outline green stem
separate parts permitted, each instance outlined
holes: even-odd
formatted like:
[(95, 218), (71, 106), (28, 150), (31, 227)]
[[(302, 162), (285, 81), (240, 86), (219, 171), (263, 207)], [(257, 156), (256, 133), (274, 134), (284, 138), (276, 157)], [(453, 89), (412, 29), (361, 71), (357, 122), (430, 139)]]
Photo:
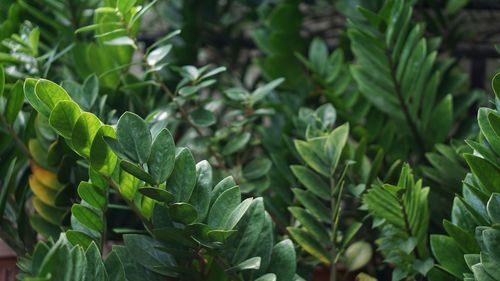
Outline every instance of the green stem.
[(151, 222), (147, 219), (137, 207), (134, 202), (122, 196), (118, 185), (109, 177), (105, 177), (106, 180), (109, 185), (114, 189), (115, 189), (120, 196), (134, 212), (140, 219), (148, 229), (149, 230), (153, 228), (153, 226)]

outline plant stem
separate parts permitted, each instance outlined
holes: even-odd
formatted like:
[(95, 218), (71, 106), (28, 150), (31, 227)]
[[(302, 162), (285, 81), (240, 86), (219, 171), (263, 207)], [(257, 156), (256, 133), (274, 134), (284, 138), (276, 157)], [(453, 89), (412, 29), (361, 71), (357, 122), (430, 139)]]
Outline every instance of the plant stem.
[[(229, 268), (227, 264), (221, 257), (216, 254), (214, 254), (213, 257), (214, 257), (214, 261), (223, 269), (225, 269)], [(231, 280), (236, 281), (241, 281), (240, 277), (234, 272), (232, 271), (228, 273)]]
[(134, 212), (146, 226), (148, 229), (152, 229), (153, 227), (152, 223), (142, 214), (133, 201), (129, 200), (123, 196), (122, 196), (118, 185), (109, 177), (105, 177), (105, 178), (107, 182), (112, 188), (116, 190), (119, 195), (127, 204)]
[(337, 230), (336, 217), (335, 210), (337, 209), (336, 206), (341, 202), (337, 202), (334, 198), (335, 192), (335, 183), (334, 179), (332, 174), (332, 176), (330, 176), (330, 185), (331, 199), (332, 221), (332, 230), (331, 228), (332, 233), (332, 237), (331, 244), (332, 242), (330, 253), (331, 257), (330, 258), (330, 281), (336, 281), (337, 277), (336, 267), (336, 263), (335, 261), (337, 253), (336, 242), (336, 228)]

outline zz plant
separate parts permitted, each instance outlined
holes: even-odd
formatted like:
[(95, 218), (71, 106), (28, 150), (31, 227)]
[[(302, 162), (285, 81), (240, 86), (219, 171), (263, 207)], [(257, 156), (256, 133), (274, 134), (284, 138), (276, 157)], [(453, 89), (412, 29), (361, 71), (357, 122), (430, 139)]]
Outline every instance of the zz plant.
[[(80, 183), (78, 190), (81, 201), (71, 207), (71, 229), (62, 234), (57, 242), (40, 243), (31, 258), (24, 260), (21, 264), (26, 278), (51, 278), (55, 280), (91, 280), (97, 276), (102, 280), (122, 280), (124, 276), (129, 280), (143, 280), (144, 276), (149, 276), (151, 280), (162, 280), (165, 276), (186, 278), (193, 280), (295, 280), (295, 251), (290, 239), (275, 244), (270, 216), (265, 212), (262, 198), (242, 200), (239, 187), (230, 176), (213, 186), (212, 169), (206, 160), (197, 164), (188, 148), (177, 148), (169, 131), (163, 128), (153, 137), (147, 123), (134, 113), (126, 112), (119, 119), (115, 127), (103, 124), (94, 114), (82, 110), (61, 86), (47, 80), (26, 80), (27, 85), (33, 83), (34, 87), (25, 86), (25, 96), (39, 114), (48, 118), (51, 128), (57, 132), (65, 143), (88, 164), (89, 180)], [(142, 221), (145, 229), (131, 231), (145, 234), (124, 234), (125, 246), (115, 246), (103, 263), (100, 252), (106, 228), (105, 215), (111, 190), (119, 195)], [(60, 260), (70, 261), (61, 265)]]
[[(500, 205), (499, 185), (500, 173), (500, 164), (498, 160), (500, 153), (500, 114), (498, 109), (480, 108), (477, 117), (477, 121), (481, 132), (478, 140), (467, 140), (468, 145), (473, 149), (473, 153), (463, 154), (470, 170), (463, 181), (461, 195), (455, 195), (451, 215), (451, 220), (444, 220), (443, 225), (447, 235), (435, 234), (431, 236), (431, 244), (434, 255), (439, 263), (433, 270), (429, 280), (454, 280), (458, 279), (483, 281), (484, 280), (499, 280), (500, 274), (498, 266), (500, 259), (500, 233), (498, 229)], [(499, 98), (500, 90), (499, 84), (500, 77), (498, 73), (493, 80), (492, 87), (495, 93), (497, 106)]]

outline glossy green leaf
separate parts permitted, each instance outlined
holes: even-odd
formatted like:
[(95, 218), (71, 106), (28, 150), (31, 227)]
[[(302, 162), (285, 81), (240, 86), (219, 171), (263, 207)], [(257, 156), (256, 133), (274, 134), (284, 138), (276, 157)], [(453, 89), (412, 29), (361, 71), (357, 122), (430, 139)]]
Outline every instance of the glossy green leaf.
[(487, 160), (483, 158), (470, 154), (465, 154), (464, 156), (473, 173), (478, 177), (481, 182), (490, 193), (495, 192), (500, 192), (500, 170), (494, 165)]
[(120, 167), (124, 170), (130, 174), (143, 181), (152, 185), (155, 185), (156, 183), (155, 179), (144, 170), (144, 169), (137, 165), (126, 160), (122, 160), (120, 163)]
[(294, 277), (296, 269), (295, 254), (295, 250), (292, 241), (287, 239), (276, 244), (273, 248), (271, 262), (269, 266), (269, 272), (277, 275), (277, 280), (288, 281), (292, 281)]
[(45, 79), (41, 79), (36, 83), (34, 91), (37, 97), (47, 106), (49, 110), (53, 109), (59, 101), (67, 100), (71, 102), (71, 98), (63, 88), (55, 83)]
[(463, 274), (464, 273), (468, 272), (468, 268), (463, 258), (463, 252), (459, 248), (455, 241), (451, 238), (443, 235), (431, 235), (430, 241), (432, 250), (436, 259), (445, 270), (451, 274), (458, 278), (462, 278)]
[(175, 144), (171, 134), (167, 129), (162, 129), (153, 142), (151, 149), (151, 153), (147, 162), (149, 174), (154, 178), (157, 184), (165, 182), (172, 172), (174, 168), (175, 158)]
[(165, 190), (160, 188), (149, 187), (145, 187), (143, 188), (139, 188), (138, 191), (145, 196), (146, 196), (159, 202), (167, 203), (168, 204), (174, 202), (174, 195), (171, 193)]
[(87, 207), (77, 204), (76, 204), (72, 206), (71, 211), (72, 214), (79, 222), (87, 227), (92, 230), (98, 232), (102, 232), (103, 230), (104, 224), (102, 218), (94, 211)]
[(241, 201), (241, 197), (239, 187), (235, 186), (226, 190), (216, 199), (209, 212), (208, 219), (208, 225), (215, 229), (222, 229), (229, 219), (234, 209), (239, 205)]
[(169, 209), (171, 218), (175, 221), (180, 222), (185, 224), (189, 224), (194, 222), (197, 219), (198, 215), (195, 208), (190, 204), (186, 203), (175, 203), (171, 205), (170, 205)]
[(347, 141), (349, 130), (349, 124), (347, 123), (332, 131), (328, 136), (325, 143), (325, 151), (327, 156), (330, 163), (330, 174), (334, 173), (339, 161), (342, 154), (343, 149)]
[(295, 140), (294, 144), (297, 151), (301, 157), (306, 163), (310, 167), (319, 173), (326, 177), (330, 177), (330, 164), (325, 162), (323, 158), (325, 156), (318, 154), (320, 150), (322, 153), (323, 151), (322, 147), (321, 150), (315, 149), (315, 146), (320, 142), (311, 143), (313, 142), (308, 142), (297, 140)]
[(198, 214), (198, 221), (203, 221), (208, 213), (209, 207), (211, 200), (212, 181), (213, 177), (212, 169), (208, 161), (204, 160), (196, 164), (196, 173), (197, 177), (196, 181), (196, 185), (193, 191), (189, 200), (189, 203), (194, 206)]
[(80, 197), (80, 198), (93, 207), (94, 207), (101, 210), (106, 206), (107, 200), (106, 195), (103, 190), (98, 187), (97, 187), (92, 184), (91, 183), (82, 181), (79, 185), (77, 190)]
[(99, 130), (102, 125), (101, 121), (94, 115), (92, 113), (84, 112), (80, 116), (74, 126), (71, 135), (71, 143), (75, 151), (81, 155), (86, 158), (90, 157), (90, 152), (93, 141)]
[(92, 168), (102, 174), (108, 176), (112, 175), (118, 162), (117, 156), (113, 152), (107, 144), (104, 139), (104, 137), (112, 137), (114, 138), (116, 134), (114, 129), (110, 126), (106, 125), (101, 126), (96, 135), (92, 144), (90, 152), (90, 163)]
[(82, 114), (79, 105), (72, 101), (65, 100), (58, 102), (50, 114), (49, 123), (54, 130), (59, 134), (65, 138), (71, 139), (74, 126), (75, 126), (79, 118)]
[(74, 230), (67, 230), (65, 234), (68, 241), (74, 245), (79, 245), (85, 248), (87, 248), (94, 241), (91, 237), (84, 233), (80, 231)]
[(490, 218), (494, 224), (500, 224), (500, 195), (499, 193), (496, 193), (492, 194), (488, 202), (487, 203), (487, 211)]
[(168, 180), (167, 185), (167, 189), (174, 195), (177, 202), (187, 202), (191, 196), (196, 183), (196, 168), (194, 159), (192, 153), (187, 148), (182, 148), (177, 151), (175, 158), (175, 165), (171, 175)]
[(277, 87), (284, 82), (285, 78), (278, 78), (258, 88), (253, 92), (252, 91), (251, 98), (252, 102), (257, 102), (264, 98), (266, 96)]
[(50, 113), (51, 113), (51, 109), (43, 102), (38, 97), (35, 92), (35, 87), (38, 81), (37, 79), (29, 78), (27, 78), (24, 83), (24, 88), (23, 86), (25, 96), (28, 101), (35, 110), (41, 114), (47, 117), (49, 117)]
[(256, 270), (260, 268), (261, 258), (259, 257), (254, 257), (249, 259), (248, 259), (240, 263), (235, 266), (225, 270), (229, 272), (234, 271), (255, 270)]
[(493, 77), (492, 82), (492, 88), (497, 98), (500, 99), (500, 73), (498, 73)]
[(159, 62), (166, 56), (167, 56), (171, 49), (172, 49), (172, 45), (168, 44), (170, 45), (165, 45), (157, 48), (150, 52), (147, 56), (147, 62), (150, 66), (154, 66), (155, 65)]
[(117, 139), (123, 149), (125, 155), (135, 162), (139, 162), (141, 164), (145, 163), (148, 159), (150, 154), (152, 142), (152, 137), (148, 127), (144, 120), (134, 113), (130, 112), (125, 112), (120, 118), (117, 124), (117, 132), (116, 130)]

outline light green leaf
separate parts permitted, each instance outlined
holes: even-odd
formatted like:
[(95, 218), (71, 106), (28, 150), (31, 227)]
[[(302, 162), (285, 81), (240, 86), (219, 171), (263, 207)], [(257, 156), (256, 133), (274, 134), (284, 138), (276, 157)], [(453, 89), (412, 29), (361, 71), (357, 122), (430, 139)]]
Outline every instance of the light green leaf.
[(362, 241), (357, 241), (347, 248), (345, 254), (346, 260), (346, 264), (349, 271), (354, 271), (359, 269), (365, 266), (370, 261), (372, 257), (373, 251), (369, 243)]
[(334, 173), (337, 166), (348, 137), (349, 129), (349, 124), (345, 122), (345, 124), (337, 128), (330, 133), (327, 138), (325, 144), (325, 148), (326, 154), (330, 163), (330, 174)]
[(90, 154), (90, 164), (93, 169), (106, 176), (110, 176), (115, 169), (116, 165), (118, 161), (117, 156), (113, 152), (108, 146), (103, 137), (110, 137), (114, 138), (116, 135), (115, 131), (112, 127), (107, 125), (100, 126), (100, 128), (95, 137), (91, 147)]
[(44, 79), (39, 79), (35, 86), (35, 93), (38, 98), (47, 106), (49, 110), (53, 109), (59, 101), (66, 100), (71, 101), (71, 98), (63, 88), (55, 83)]
[(254, 270), (256, 270), (260, 268), (261, 258), (259, 257), (253, 257), (242, 262), (235, 266), (225, 270), (229, 272), (235, 271)]
[(288, 227), (287, 229), (290, 235), (294, 240), (295, 242), (299, 244), (301, 248), (320, 261), (325, 264), (329, 264), (329, 256), (328, 252), (319, 241), (314, 238), (310, 233), (302, 229), (293, 227)]
[(125, 14), (135, 5), (136, 1), (137, 0), (118, 0), (116, 1), (117, 5), (117, 9), (123, 14)]
[(72, 101), (65, 100), (58, 102), (50, 114), (49, 123), (54, 130), (63, 137), (67, 139), (71, 139), (74, 126), (75, 126), (77, 121), (82, 114), (79, 105)]
[(169, 45), (162, 46), (157, 48), (150, 52), (147, 56), (147, 62), (150, 66), (154, 66), (155, 65), (163, 59), (169, 53), (172, 48), (172, 45), (169, 44)]
[(71, 143), (75, 151), (84, 157), (88, 158), (90, 155), (91, 146), (93, 141), (99, 130), (102, 125), (101, 121), (94, 115), (92, 113), (84, 112), (80, 116), (74, 126), (71, 135)]
[(102, 189), (93, 185), (92, 183), (81, 181), (77, 189), (79, 197), (94, 208), (101, 210), (106, 206), (106, 195)]
[(253, 92), (252, 91), (251, 98), (252, 102), (255, 103), (261, 100), (277, 87), (284, 82), (285, 78), (279, 78), (270, 82), (265, 85), (258, 88)]
[(51, 112), (51, 109), (43, 102), (38, 97), (35, 92), (35, 87), (38, 80), (30, 78), (26, 78), (24, 84), (24, 93), (26, 98), (31, 105), (36, 111), (45, 116), (48, 118)]

